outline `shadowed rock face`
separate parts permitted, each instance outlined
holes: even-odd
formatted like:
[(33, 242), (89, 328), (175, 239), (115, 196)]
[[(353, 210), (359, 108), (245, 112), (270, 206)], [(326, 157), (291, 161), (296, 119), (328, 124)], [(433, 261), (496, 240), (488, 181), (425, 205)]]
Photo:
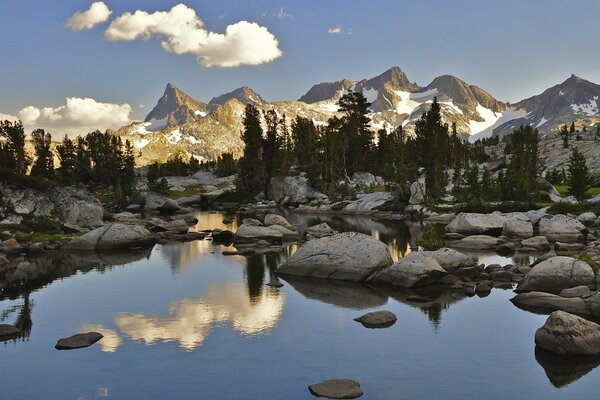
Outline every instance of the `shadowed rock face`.
[(560, 356), (536, 347), (535, 350), (535, 358), (538, 363), (543, 369), (552, 385), (558, 389), (576, 381), (596, 368), (600, 363), (600, 356), (591, 356), (569, 357)]
[(167, 86), (163, 95), (159, 100), (157, 104), (147, 116), (145, 120), (147, 122), (154, 120), (162, 120), (167, 119), (167, 123), (166, 127), (168, 128), (187, 123), (192, 122), (200, 118), (196, 111), (207, 112), (207, 104), (194, 99), (186, 94), (170, 82)]
[(262, 97), (249, 87), (245, 86), (233, 91), (213, 98), (209, 103), (211, 105), (222, 105), (227, 101), (231, 99), (236, 99), (245, 105), (248, 104), (261, 105), (265, 102)]

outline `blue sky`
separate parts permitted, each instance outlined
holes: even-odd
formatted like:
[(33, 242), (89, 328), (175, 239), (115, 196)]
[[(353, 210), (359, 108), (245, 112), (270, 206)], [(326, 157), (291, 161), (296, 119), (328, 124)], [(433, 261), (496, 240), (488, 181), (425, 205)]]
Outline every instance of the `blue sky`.
[[(91, 98), (98, 102), (131, 106), (130, 118), (143, 118), (155, 104), (168, 82), (172, 82), (194, 97), (205, 101), (243, 85), (249, 85), (267, 100), (297, 99), (315, 83), (345, 78), (358, 79), (374, 76), (395, 65), (400, 66), (412, 81), (425, 86), (436, 76), (449, 73), (483, 88), (500, 100), (514, 102), (538, 93), (564, 80), (572, 73), (600, 83), (600, 46), (595, 19), (600, 13), (600, 0), (511, 0), (505, 1), (445, 0), (416, 1), (390, 0), (359, 1), (349, 0), (287, 0), (271, 1), (197, 0), (163, 1), (104, 0), (112, 13), (108, 21), (89, 30), (75, 31), (65, 25), (74, 12), (87, 10), (93, 1), (74, 1), (21, 0), (17, 2), (0, 0), (1, 70), (0, 113), (14, 115), (27, 106), (59, 108), (65, 104), (65, 98)], [(103, 33), (115, 18), (129, 11), (168, 11), (180, 2), (195, 11), (207, 31), (222, 33), (227, 26), (243, 21), (256, 22), (274, 36), (283, 55), (270, 62), (229, 68), (201, 66), (193, 54), (177, 54), (165, 52), (156, 36), (146, 40), (107, 41)], [(339, 25), (343, 33), (327, 33)]]

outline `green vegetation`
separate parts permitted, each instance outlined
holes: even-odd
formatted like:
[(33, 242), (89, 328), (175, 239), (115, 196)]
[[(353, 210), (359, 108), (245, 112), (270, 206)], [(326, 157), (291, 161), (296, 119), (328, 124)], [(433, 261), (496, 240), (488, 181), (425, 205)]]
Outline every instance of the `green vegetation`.
[(572, 257), (578, 259), (587, 263), (593, 270), (595, 274), (598, 274), (600, 267), (600, 259), (596, 258), (588, 253), (584, 251), (576, 251), (570, 250), (568, 251), (561, 251), (557, 252), (557, 255), (562, 256)]
[(591, 176), (590, 176), (585, 158), (581, 152), (576, 148), (574, 148), (569, 159), (568, 174), (568, 180), (570, 188), (568, 193), (574, 196), (580, 201), (585, 199), (588, 185), (591, 181)]
[(446, 243), (441, 237), (444, 231), (444, 226), (439, 224), (430, 224), (426, 225), (421, 238), (416, 241), (416, 245), (421, 247), (425, 250), (432, 251), (437, 250), (446, 246)]

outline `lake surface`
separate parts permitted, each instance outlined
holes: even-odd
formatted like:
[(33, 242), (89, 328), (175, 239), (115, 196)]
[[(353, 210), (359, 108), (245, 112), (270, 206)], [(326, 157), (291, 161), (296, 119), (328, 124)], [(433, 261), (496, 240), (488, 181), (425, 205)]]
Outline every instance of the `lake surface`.
[[(416, 292), (321, 281), (293, 280), (278, 290), (264, 285), (274, 278), (271, 272), (296, 249), (293, 245), (278, 252), (245, 258), (221, 256), (224, 247), (203, 241), (157, 245), (150, 251), (134, 254), (68, 255), (35, 261), (59, 265), (49, 276), (30, 276), (23, 284), (6, 287), (0, 299), (0, 317), (7, 323), (17, 323), (28, 332), (18, 340), (0, 343), (0, 399), (308, 399), (307, 385), (335, 377), (357, 379), (365, 392), (364, 399), (596, 399), (600, 388), (600, 371), (597, 360), (559, 360), (534, 352), (534, 332), (547, 318), (518, 309), (509, 302), (513, 291), (494, 289), (489, 297), (465, 298), (462, 293), (436, 289)], [(396, 259), (408, 251), (423, 227), (398, 221), (375, 221), (368, 218), (321, 218), (293, 215), (288, 218), (298, 227), (326, 221), (337, 230), (355, 230), (372, 234), (387, 243)], [(85, 331), (100, 331), (105, 338), (91, 348), (60, 352), (53, 348), (58, 338)], [(399, 321), (388, 329), (368, 330), (351, 319), (382, 308), (395, 312)], [(224, 226), (222, 215), (201, 213), (198, 228), (235, 228), (236, 222)], [(508, 259), (491, 254), (476, 255), (485, 264), (530, 263), (530, 256)]]

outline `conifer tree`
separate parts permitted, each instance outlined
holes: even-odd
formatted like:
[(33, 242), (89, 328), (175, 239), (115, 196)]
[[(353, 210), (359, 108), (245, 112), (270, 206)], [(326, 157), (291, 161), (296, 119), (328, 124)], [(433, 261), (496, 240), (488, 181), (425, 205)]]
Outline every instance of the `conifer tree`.
[(302, 168), (306, 173), (310, 184), (317, 188), (320, 184), (321, 178), (320, 152), (319, 145), (319, 131), (312, 120), (298, 115), (292, 124), (292, 138), (294, 151), (298, 166)]
[(8, 160), (4, 162), (10, 166), (17, 175), (25, 175), (31, 162), (31, 160), (25, 149), (25, 134), (23, 124), (19, 121), (14, 123), (7, 120), (5, 121), (0, 121), (0, 137), (5, 139), (5, 143), (3, 146), (3, 153), (7, 154)]
[(51, 143), (51, 134), (46, 132), (42, 129), (36, 129), (31, 134), (34, 147), (35, 159), (30, 174), (34, 176), (40, 176), (48, 178), (52, 178), (54, 170), (53, 155), (50, 147)]
[(56, 150), (60, 163), (58, 170), (60, 176), (65, 183), (72, 183), (75, 179), (75, 173), (77, 162), (76, 160), (75, 147), (72, 140), (66, 135), (65, 135), (61, 143), (62, 144), (57, 145)]
[(369, 109), (370, 104), (362, 94), (358, 92), (350, 92), (343, 95), (338, 102), (339, 110), (344, 115), (341, 119), (340, 133), (344, 136), (344, 148), (343, 169), (346, 175), (350, 176), (355, 172), (367, 170), (368, 165), (368, 161), (371, 155), (373, 136), (370, 126)]
[(237, 186), (238, 191), (246, 195), (254, 196), (264, 190), (263, 181), (264, 168), (263, 153), (263, 130), (261, 126), (261, 119), (259, 110), (253, 104), (247, 104), (245, 110), (245, 114), (243, 122), (244, 128), (242, 135), (242, 139), (244, 143), (244, 153), (239, 162), (239, 170)]
[(580, 201), (584, 200), (590, 180), (590, 176), (585, 157), (583, 155), (577, 148), (574, 148), (569, 158), (568, 175), (568, 180), (570, 187), (569, 194), (573, 195)]
[(569, 146), (569, 132), (566, 124), (561, 127), (560, 135), (563, 142), (563, 148), (568, 148)]

